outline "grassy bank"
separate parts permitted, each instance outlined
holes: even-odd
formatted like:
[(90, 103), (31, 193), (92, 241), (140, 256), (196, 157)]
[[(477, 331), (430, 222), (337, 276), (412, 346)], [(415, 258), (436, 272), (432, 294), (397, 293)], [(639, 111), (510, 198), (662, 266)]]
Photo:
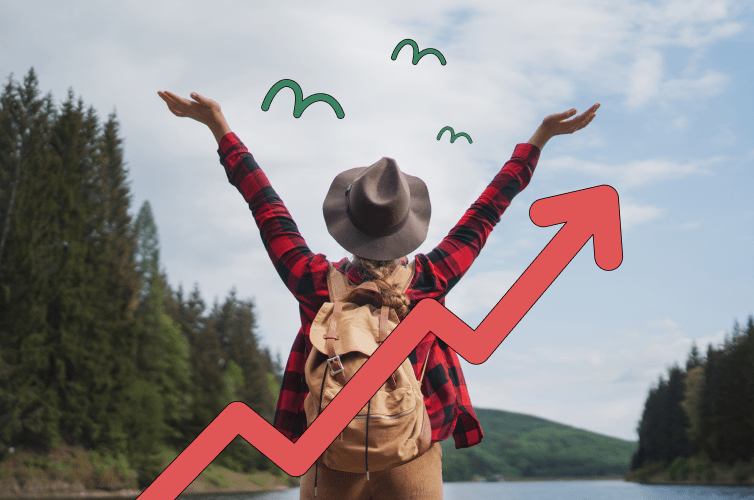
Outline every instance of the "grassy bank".
[[(0, 464), (0, 499), (96, 498), (136, 498), (141, 492), (136, 480), (136, 474), (122, 458), (103, 457), (95, 452), (73, 447), (62, 447), (44, 455), (21, 451), (6, 456)], [(187, 489), (184, 493), (245, 492), (278, 490), (297, 486), (298, 480), (283, 474), (264, 471), (249, 473), (235, 472), (211, 463)], [(175, 456), (163, 456), (164, 467), (168, 465)]]
[(696, 456), (688, 458), (679, 457), (669, 464), (658, 462), (648, 464), (641, 468), (631, 472), (626, 476), (625, 480), (646, 484), (704, 484), (727, 485), (754, 485), (754, 462), (739, 462), (733, 465), (715, 463), (702, 456)]

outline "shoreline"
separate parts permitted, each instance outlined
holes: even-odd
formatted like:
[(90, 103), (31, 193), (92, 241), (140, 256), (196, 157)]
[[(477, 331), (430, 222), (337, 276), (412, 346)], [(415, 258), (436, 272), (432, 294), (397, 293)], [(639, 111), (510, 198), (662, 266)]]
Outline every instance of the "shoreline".
[[(73, 500), (82, 498), (92, 500), (115, 499), (136, 499), (145, 490), (133, 489), (127, 489), (110, 491), (85, 489), (79, 484), (74, 484), (63, 490), (54, 491), (24, 490), (0, 493), (0, 499), (52, 500)], [(237, 494), (261, 492), (284, 491), (298, 486), (286, 486), (280, 485), (274, 488), (250, 487), (243, 489), (198, 486), (193, 488), (191, 484), (179, 495), (188, 498), (200, 495), (213, 494)]]
[(738, 463), (734, 465), (730, 465), (712, 462), (702, 457), (692, 457), (688, 458), (677, 458), (669, 466), (659, 462), (649, 463), (640, 468), (629, 473), (626, 477), (626, 481), (641, 484), (653, 485), (716, 486), (754, 486), (754, 463)]
[[(108, 457), (100, 457), (97, 453), (77, 447), (61, 446), (45, 454), (37, 454), (27, 451), (17, 451), (11, 456), (0, 462), (0, 500), (20, 499), (47, 500), (66, 500), (80, 498), (93, 499), (136, 499), (147, 488), (138, 485), (136, 472), (125, 464)], [(180, 494), (185, 495), (264, 492), (285, 490), (298, 486), (298, 478), (292, 478), (277, 470), (241, 472), (233, 471), (219, 465), (209, 464)], [(171, 463), (175, 456), (165, 454), (163, 458), (163, 469)]]
[[(137, 489), (105, 490), (87, 489), (80, 483), (47, 482), (38, 480), (29, 488), (22, 488), (15, 484), (2, 483), (4, 487), (11, 486), (10, 490), (0, 491), (0, 500), (12, 499), (39, 500), (71, 500), (84, 498), (90, 500), (113, 499), (135, 499), (145, 490)], [(235, 480), (235, 486), (221, 487), (201, 477), (191, 483), (180, 495), (189, 498), (196, 496), (210, 494), (237, 494), (259, 492), (283, 491), (298, 487), (280, 483), (263, 487), (256, 484), (250, 485), (240, 488)], [(597, 481), (626, 480), (622, 477), (599, 477), (577, 478), (511, 478), (500, 481), (476, 481), (480, 482), (543, 482), (566, 481)], [(232, 475), (243, 475), (228, 471)]]
[[(86, 499), (94, 500), (115, 499), (136, 499), (146, 488), (127, 487), (119, 489), (92, 489), (77, 481), (71, 482), (56, 479), (52, 479), (37, 475), (22, 485), (14, 480), (0, 482), (0, 500), (20, 499), (33, 500), (61, 500)], [(264, 472), (252, 474), (241, 473), (223, 469), (217, 469), (208, 474), (204, 471), (180, 494), (186, 497), (207, 494), (224, 494), (283, 491), (299, 486), (290, 484), (290, 479)]]
[[(135, 489), (126, 489), (110, 491), (106, 490), (93, 490), (84, 488), (80, 483), (55, 484), (51, 483), (46, 485), (41, 481), (37, 481), (32, 489), (25, 488), (6, 490), (0, 494), (0, 499), (53, 500), (73, 500), (82, 498), (92, 500), (117, 499), (135, 499), (145, 490)], [(567, 477), (565, 478), (507, 478), (500, 481), (460, 481), (463, 482), (547, 482), (570, 481), (622, 481), (654, 486), (658, 485), (681, 486), (754, 486), (754, 479), (742, 482), (737, 482), (726, 477), (711, 481), (699, 481), (687, 480), (671, 481), (664, 478), (653, 478), (646, 481), (640, 481), (623, 477), (589, 477), (581, 478)], [(243, 488), (235, 487), (220, 487), (208, 481), (201, 481), (197, 479), (181, 493), (182, 497), (190, 498), (201, 495), (214, 494), (238, 494), (258, 492), (284, 491), (297, 487), (278, 484), (272, 487), (264, 487), (256, 485), (249, 485)], [(6, 482), (3, 486), (9, 486)], [(60, 488), (56, 491), (51, 489)]]

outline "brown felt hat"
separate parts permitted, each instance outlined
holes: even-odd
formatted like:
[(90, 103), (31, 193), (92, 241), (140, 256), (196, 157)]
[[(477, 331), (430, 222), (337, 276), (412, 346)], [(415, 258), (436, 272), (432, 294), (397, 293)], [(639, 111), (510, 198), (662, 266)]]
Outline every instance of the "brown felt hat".
[(324, 218), (329, 232), (341, 246), (358, 257), (381, 261), (398, 259), (417, 249), (426, 238), (431, 212), (429, 196), (426, 185), (420, 178), (404, 174), (393, 159), (384, 157), (371, 166), (351, 169), (337, 175), (330, 188), (323, 205)]

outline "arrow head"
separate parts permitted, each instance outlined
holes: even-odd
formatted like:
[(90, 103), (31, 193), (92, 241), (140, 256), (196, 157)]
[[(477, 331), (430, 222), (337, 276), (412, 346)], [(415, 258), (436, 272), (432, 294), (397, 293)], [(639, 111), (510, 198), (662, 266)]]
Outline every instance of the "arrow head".
[(604, 270), (614, 270), (622, 263), (622, 243), (618, 192), (609, 185), (602, 185), (538, 200), (530, 207), (530, 218), (538, 226), (545, 227), (557, 224), (567, 223), (559, 233), (565, 231), (570, 239), (579, 240), (580, 246), (589, 237), (594, 236), (595, 260), (598, 266)]

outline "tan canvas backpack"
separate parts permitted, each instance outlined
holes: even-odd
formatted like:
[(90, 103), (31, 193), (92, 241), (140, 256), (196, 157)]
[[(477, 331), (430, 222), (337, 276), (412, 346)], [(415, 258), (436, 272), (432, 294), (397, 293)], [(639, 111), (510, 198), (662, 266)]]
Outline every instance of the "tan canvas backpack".
[[(390, 469), (413, 460), (428, 450), (431, 444), (431, 426), (420, 387), (426, 365), (425, 360), (420, 379), (416, 378), (411, 362), (407, 358), (324, 453), (320, 459), (329, 469), (357, 473), (376, 471)], [(309, 426), (362, 366), (399, 323), (395, 310), (382, 305), (382, 300), (375, 282), (366, 282), (357, 287), (374, 292), (374, 302), (367, 304), (357, 304), (339, 301), (348, 291), (347, 278), (331, 265), (328, 274), (328, 285), (331, 301), (321, 307), (310, 329), (310, 338), (313, 348), (306, 361), (305, 376), (310, 391), (305, 400), (305, 410)], [(399, 266), (388, 280), (405, 293), (414, 273), (414, 262), (407, 266)]]

